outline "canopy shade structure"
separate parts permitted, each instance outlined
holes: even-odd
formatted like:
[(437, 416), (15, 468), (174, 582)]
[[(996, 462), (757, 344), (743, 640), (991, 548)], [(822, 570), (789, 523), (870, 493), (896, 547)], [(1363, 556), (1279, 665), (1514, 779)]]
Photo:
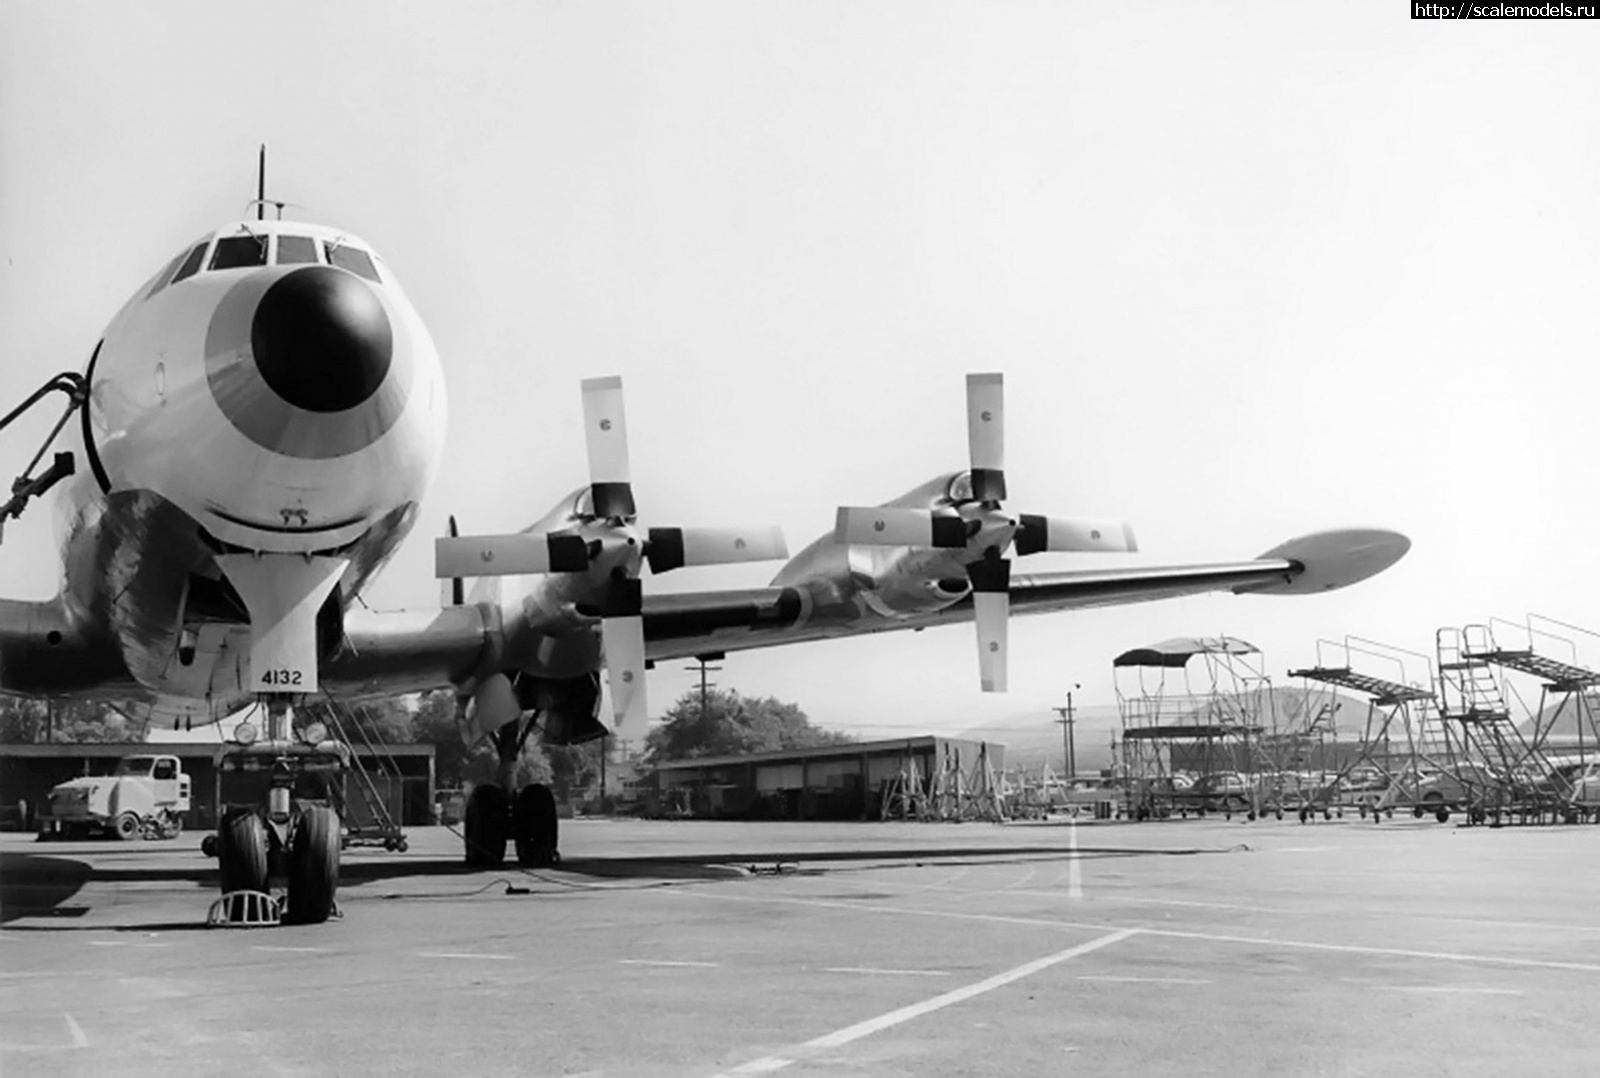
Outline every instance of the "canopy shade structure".
[(1113, 667), (1154, 667), (1183, 668), (1194, 655), (1205, 654), (1244, 655), (1259, 653), (1254, 646), (1237, 638), (1220, 636), (1216, 637), (1192, 637), (1174, 638), (1152, 645), (1127, 651), (1115, 658)]

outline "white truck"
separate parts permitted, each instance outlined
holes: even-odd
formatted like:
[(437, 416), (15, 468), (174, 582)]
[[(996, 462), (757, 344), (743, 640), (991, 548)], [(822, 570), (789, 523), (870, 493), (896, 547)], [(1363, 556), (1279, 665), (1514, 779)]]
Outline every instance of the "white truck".
[(183, 772), (178, 757), (168, 755), (136, 755), (123, 758), (112, 776), (82, 776), (53, 787), (39, 819), (40, 837), (70, 838), (109, 835), (127, 841), (143, 838), (174, 838), (182, 831), (183, 815), (191, 805), (191, 777)]

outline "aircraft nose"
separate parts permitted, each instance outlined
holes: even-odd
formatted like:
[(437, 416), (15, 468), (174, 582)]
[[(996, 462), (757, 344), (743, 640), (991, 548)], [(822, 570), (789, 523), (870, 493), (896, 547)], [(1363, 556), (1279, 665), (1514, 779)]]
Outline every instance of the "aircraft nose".
[(363, 403), (381, 387), (393, 360), (393, 331), (382, 303), (371, 288), (357, 276), (332, 266), (313, 265), (293, 271), (272, 284), (259, 300), (250, 327), (251, 350), (262, 380), (285, 402), (310, 412), (329, 413), (346, 411)]

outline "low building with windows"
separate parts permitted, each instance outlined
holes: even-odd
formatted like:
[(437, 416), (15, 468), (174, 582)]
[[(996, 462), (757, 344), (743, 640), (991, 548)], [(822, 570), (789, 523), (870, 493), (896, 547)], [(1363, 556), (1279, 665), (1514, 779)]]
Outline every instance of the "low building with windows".
[(936, 790), (983, 785), (985, 775), (1003, 770), (1004, 745), (929, 735), (920, 737), (835, 745), (734, 756), (708, 757), (658, 764), (654, 771), (654, 811), (658, 814), (721, 818), (792, 820), (868, 820), (881, 818), (896, 796), (915, 789), (930, 797)]

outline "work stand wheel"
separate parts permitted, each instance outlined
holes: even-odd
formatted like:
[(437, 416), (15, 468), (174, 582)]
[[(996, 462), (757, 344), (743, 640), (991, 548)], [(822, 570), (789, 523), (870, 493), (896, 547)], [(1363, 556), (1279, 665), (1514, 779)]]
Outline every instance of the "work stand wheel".
[(319, 805), (308, 805), (296, 823), (289, 839), (287, 861), (288, 897), (284, 920), (300, 924), (324, 923), (333, 913), (338, 881), (341, 843), (338, 817), (330, 807)]
[(476, 867), (499, 867), (504, 861), (510, 821), (507, 793), (497, 785), (486, 784), (475, 787), (469, 796), (464, 815), (465, 864)]
[(268, 860), (268, 840), (264, 822), (256, 813), (249, 811), (236, 811), (225, 817), (216, 836), (216, 852), (219, 862), (220, 888), (223, 893), (242, 891), (266, 892), (268, 888), (269, 869)]
[(523, 788), (518, 797), (513, 815), (513, 831), (518, 862), (522, 867), (548, 867), (558, 861), (558, 821), (555, 800), (548, 786), (536, 783)]

